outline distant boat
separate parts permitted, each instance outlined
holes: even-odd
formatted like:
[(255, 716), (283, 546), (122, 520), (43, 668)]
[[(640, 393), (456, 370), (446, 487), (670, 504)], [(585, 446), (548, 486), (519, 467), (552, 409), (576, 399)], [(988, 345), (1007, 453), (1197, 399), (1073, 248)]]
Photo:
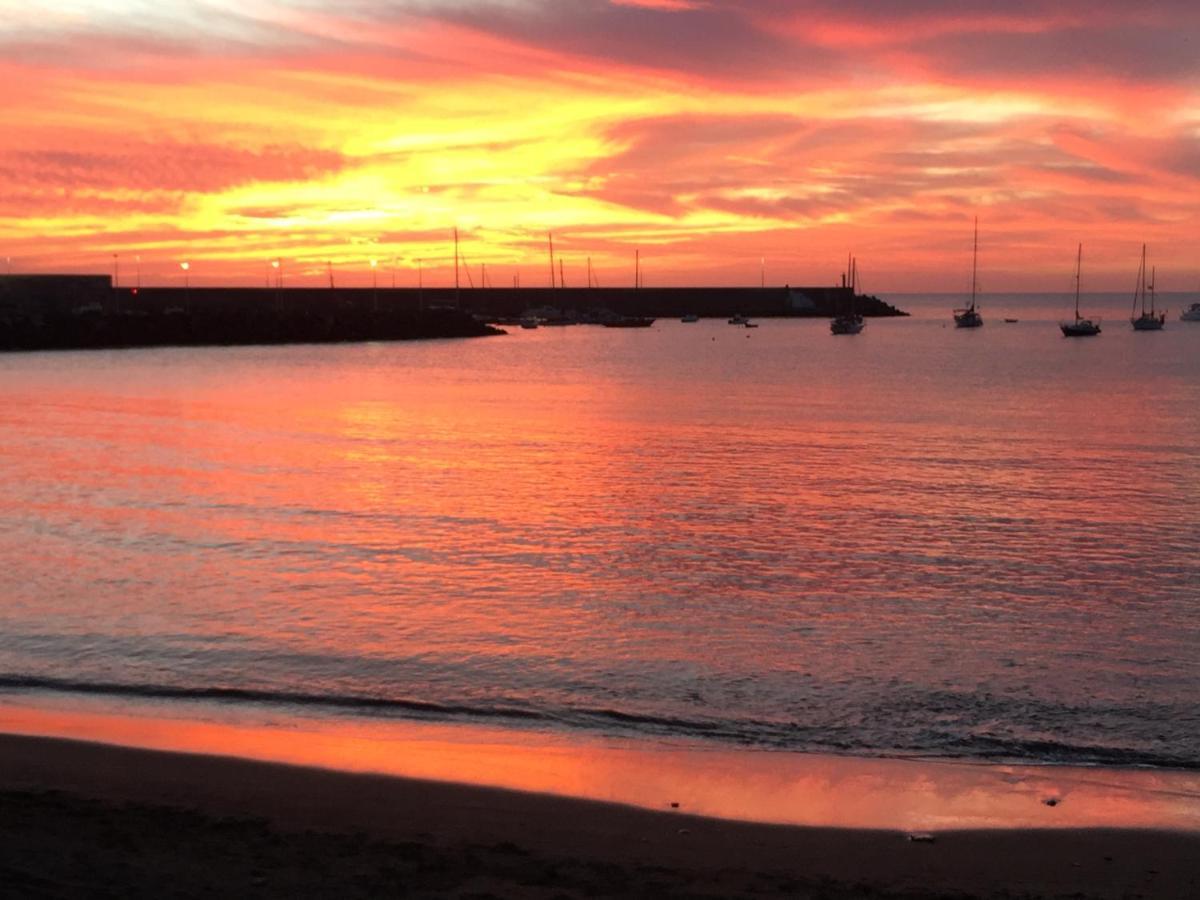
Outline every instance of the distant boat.
[(1070, 322), (1060, 322), (1060, 328), (1064, 336), (1068, 337), (1079, 336), (1094, 336), (1101, 333), (1100, 321), (1094, 322), (1090, 319), (1081, 317), (1079, 309), (1081, 274), (1082, 245), (1080, 244), (1077, 253), (1076, 285), (1075, 294), (1074, 320)]
[(857, 334), (861, 332), (864, 326), (864, 321), (861, 315), (854, 313), (837, 316), (831, 320), (830, 326), (832, 334), (837, 335)]
[(863, 317), (855, 314), (852, 316), (835, 316), (829, 324), (829, 330), (836, 335), (857, 335), (859, 331), (863, 331)]
[(760, 324), (748, 321), (744, 323), (744, 328), (758, 328)]
[(524, 329), (536, 329), (539, 325), (538, 319), (533, 316), (524, 316), (519, 321), (520, 327)]
[(682, 317), (680, 321), (683, 323), (697, 323), (700, 317), (695, 314), (687, 314)]
[(1200, 302), (1196, 302), (1191, 304), (1189, 308), (1180, 314), (1181, 321), (1200, 322)]
[(977, 284), (978, 220), (976, 216), (975, 220), (971, 296), (970, 306), (952, 311), (956, 327), (963, 328), (972, 328), (982, 326), (983, 322), (982, 318), (976, 307)]
[(1018, 323), (1019, 320), (1015, 318), (1006, 318), (1002, 321), (1007, 324), (1013, 324)]
[(613, 328), (644, 328), (649, 327), (655, 322), (655, 318), (651, 317), (625, 316), (603, 322), (604, 327)]
[(727, 320), (730, 325), (746, 325), (749, 321), (749, 316), (738, 313)]
[(852, 335), (860, 333), (864, 326), (863, 317), (855, 311), (854, 302), (857, 286), (857, 278), (856, 259), (852, 258), (849, 265), (850, 298), (848, 311), (833, 318), (830, 323), (831, 333), (835, 335)]
[[(1146, 284), (1146, 248), (1143, 244), (1141, 262), (1139, 268), (1130, 321), (1135, 331), (1154, 331), (1163, 329), (1166, 316), (1165, 312), (1155, 312), (1155, 301), (1154, 276), (1151, 274), (1150, 285)], [(1150, 299), (1150, 305), (1148, 311), (1146, 305), (1147, 293)]]

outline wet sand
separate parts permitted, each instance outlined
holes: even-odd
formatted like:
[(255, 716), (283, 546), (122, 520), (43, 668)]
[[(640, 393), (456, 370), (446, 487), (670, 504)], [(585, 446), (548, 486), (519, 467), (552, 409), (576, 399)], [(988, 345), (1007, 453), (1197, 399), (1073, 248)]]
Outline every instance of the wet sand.
[(1163, 831), (1102, 829), (939, 832), (932, 842), (912, 841), (903, 832), (762, 825), (701, 818), (673, 810), (659, 812), (600, 802), (387, 776), (356, 774), (230, 758), (143, 750), (37, 737), (0, 736), (0, 885), (17, 896), (443, 896), (466, 897), (724, 896), (851, 897), (999, 896), (1200, 897), (1200, 834)]

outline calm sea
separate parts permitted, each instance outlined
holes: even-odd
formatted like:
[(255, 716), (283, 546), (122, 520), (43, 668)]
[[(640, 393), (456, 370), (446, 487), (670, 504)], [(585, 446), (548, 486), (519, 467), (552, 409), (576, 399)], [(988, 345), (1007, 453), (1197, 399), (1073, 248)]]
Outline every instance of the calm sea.
[(949, 321), (955, 297), (889, 297), (915, 317), (871, 321), (859, 337), (831, 337), (825, 321), (763, 321), (758, 329), (661, 321), (649, 330), (558, 327), (475, 341), (21, 354), (0, 356), (0, 695), (134, 698), (302, 715), (414, 718), (802, 750), (1124, 765), (1200, 766), (1200, 324), (1178, 322), (1179, 297), (1163, 333), (1132, 333), (1125, 295), (1084, 297), (1085, 311), (1106, 319), (1101, 337), (1064, 340), (1054, 322), (1071, 311), (1068, 296), (983, 297), (984, 329), (957, 332)]

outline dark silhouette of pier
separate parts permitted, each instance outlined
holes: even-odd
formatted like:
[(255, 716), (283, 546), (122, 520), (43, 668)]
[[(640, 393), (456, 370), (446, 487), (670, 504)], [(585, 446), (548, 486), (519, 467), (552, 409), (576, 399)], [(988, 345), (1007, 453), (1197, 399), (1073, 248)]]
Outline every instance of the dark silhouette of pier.
[[(841, 287), (767, 288), (456, 288), (312, 287), (115, 287), (108, 276), (46, 275), (0, 275), (0, 350), (76, 349), (179, 345), (216, 345), (395, 340), (484, 336), (504, 333), (486, 323), (518, 317), (531, 309), (552, 309), (592, 318), (598, 313), (659, 317), (748, 315), (758, 317), (814, 317), (835, 315), (850, 301), (851, 289)], [(906, 314), (873, 297), (855, 297), (856, 308), (865, 316), (893, 316)]]

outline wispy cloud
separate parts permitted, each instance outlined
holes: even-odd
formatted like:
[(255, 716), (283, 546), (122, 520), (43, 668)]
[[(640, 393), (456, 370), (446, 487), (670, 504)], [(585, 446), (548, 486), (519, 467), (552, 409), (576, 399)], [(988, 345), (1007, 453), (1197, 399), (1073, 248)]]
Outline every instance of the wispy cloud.
[[(56, 260), (105, 259), (114, 247), (202, 255), (231, 279), (257, 269), (265, 253), (352, 260), (370, 254), (439, 260), (447, 230), (458, 223), (470, 258), (516, 269), (552, 228), (567, 249), (622, 268), (633, 245), (654, 246), (657, 278), (744, 280), (747, 258), (772, 257), (792, 281), (823, 275), (851, 244), (875, 255), (873, 270), (901, 287), (939, 287), (945, 252), (977, 212), (988, 222), (991, 258), (1001, 283), (1049, 268), (1065, 233), (1096, 246), (1096, 283), (1106, 276), (1106, 251), (1124, 278), (1126, 243), (1158, 242), (1162, 264), (1191, 265), (1200, 213), (1200, 88), (1194, 50), (1200, 39), (1200, 10), (1184, 2), (990, 2), (970, 0), (295, 0), (65, 0), (46, 9), (0, 0), (0, 76), (8, 126), (0, 136), (0, 238), (9, 253), (49, 266)], [(1045, 260), (1029, 248), (1045, 242)]]

